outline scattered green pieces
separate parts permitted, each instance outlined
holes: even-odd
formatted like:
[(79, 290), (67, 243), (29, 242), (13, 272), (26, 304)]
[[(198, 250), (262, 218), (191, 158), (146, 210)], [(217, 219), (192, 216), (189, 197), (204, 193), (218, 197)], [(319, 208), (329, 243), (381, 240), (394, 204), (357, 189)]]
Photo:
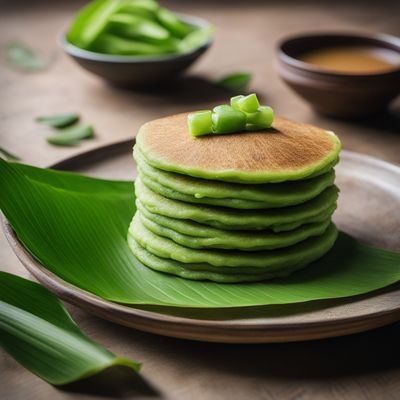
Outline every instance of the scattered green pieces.
[(3, 148), (0, 148), (0, 158), (2, 158), (6, 160), (7, 161), (11, 161), (11, 162), (15, 161), (19, 161), (20, 159), (19, 157), (9, 152)]
[(74, 126), (66, 129), (61, 132), (50, 135), (46, 138), (49, 143), (60, 146), (73, 146), (77, 144), (81, 140), (90, 138), (94, 136), (94, 128), (90, 125), (83, 125), (81, 126)]
[(45, 116), (41, 116), (36, 118), (36, 121), (43, 124), (56, 128), (64, 128), (72, 125), (79, 121), (79, 115), (75, 113), (67, 113), (65, 114), (57, 114)]
[(222, 87), (233, 92), (246, 92), (253, 76), (249, 73), (245, 72), (237, 72), (239, 73), (234, 73), (226, 75), (216, 82), (218, 86)]
[[(198, 136), (207, 135), (213, 133), (231, 133), (245, 131), (263, 130), (272, 126), (274, 115), (272, 108), (268, 106), (260, 106), (257, 96), (254, 93), (247, 96), (240, 95), (230, 98), (230, 105), (220, 105), (214, 108), (213, 111), (201, 111), (188, 114), (188, 123), (189, 133), (193, 136)], [(212, 123), (210, 125), (210, 114)]]
[(238, 132), (244, 130), (246, 125), (246, 116), (242, 111), (236, 110), (232, 107), (228, 105), (221, 105), (213, 108), (212, 119), (212, 127), (214, 133), (227, 133)]
[(203, 110), (205, 111), (200, 111), (189, 114), (188, 119), (188, 125), (189, 131), (192, 136), (199, 136), (207, 134), (212, 130), (212, 112), (209, 110)]
[(45, 67), (45, 63), (42, 58), (35, 53), (32, 49), (25, 45), (20, 43), (12, 43), (7, 47), (6, 52), (7, 60), (9, 64), (18, 69), (27, 72), (32, 72), (40, 70)]
[(57, 131), (46, 138), (48, 143), (60, 146), (74, 146), (81, 140), (90, 138), (94, 136), (94, 128), (90, 125), (76, 125), (80, 118), (79, 114), (73, 113), (64, 113), (38, 117), (36, 118), (36, 122), (47, 125), (53, 128), (57, 129)]
[(73, 22), (67, 36), (69, 42), (80, 48), (105, 54), (122, 55), (148, 56), (177, 53), (184, 53), (195, 49), (205, 44), (210, 40), (213, 31), (208, 28), (196, 27), (185, 22), (172, 11), (160, 7), (156, 1), (152, 0), (96, 0), (91, 2), (80, 11)]
[(11, 274), (0, 272), (0, 345), (23, 366), (49, 383), (56, 385), (64, 385), (95, 374), (107, 368), (118, 365), (129, 367), (135, 371), (140, 370), (140, 364), (126, 358), (116, 356), (84, 335), (58, 299), (46, 289), (38, 284)]

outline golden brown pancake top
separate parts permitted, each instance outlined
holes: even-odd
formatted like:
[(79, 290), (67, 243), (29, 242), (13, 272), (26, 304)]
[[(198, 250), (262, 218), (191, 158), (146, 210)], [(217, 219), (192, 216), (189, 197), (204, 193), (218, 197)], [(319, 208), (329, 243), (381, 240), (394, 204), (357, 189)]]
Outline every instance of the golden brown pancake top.
[(138, 137), (139, 146), (148, 160), (156, 159), (161, 161), (165, 164), (177, 165), (183, 168), (196, 169), (208, 171), (225, 171), (252, 172), (261, 171), (276, 172), (292, 170), (300, 170), (312, 164), (317, 164), (322, 160), (338, 152), (338, 141), (331, 132), (306, 124), (293, 122), (284, 118), (276, 117), (273, 124), (273, 128), (261, 131), (210, 135), (194, 138), (189, 134), (187, 124), (187, 112), (151, 121), (141, 127)]

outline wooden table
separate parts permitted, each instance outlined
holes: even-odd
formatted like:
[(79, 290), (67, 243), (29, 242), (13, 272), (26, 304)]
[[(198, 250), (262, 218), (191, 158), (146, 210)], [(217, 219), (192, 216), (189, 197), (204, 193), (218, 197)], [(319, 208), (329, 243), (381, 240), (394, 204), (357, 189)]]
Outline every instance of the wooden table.
[[(289, 2), (221, 1), (174, 2), (164, 3), (172, 8), (201, 16), (211, 21), (217, 28), (215, 45), (173, 90), (162, 89), (149, 92), (135, 92), (115, 89), (84, 72), (64, 55), (57, 44), (57, 38), (81, 2), (67, 1), (36, 1), (22, 2), (17, 0), (2, 5), (0, 45), (2, 50), (10, 41), (19, 40), (37, 49), (50, 63), (44, 72), (25, 74), (12, 70), (1, 61), (0, 96), (1, 111), (0, 146), (20, 156), (25, 163), (43, 166), (96, 146), (132, 137), (143, 122), (156, 117), (186, 110), (204, 108), (224, 100), (230, 95), (212, 85), (212, 81), (226, 73), (244, 70), (254, 73), (252, 89), (258, 93), (281, 114), (297, 120), (317, 124), (335, 131), (340, 135), (345, 148), (369, 154), (396, 163), (400, 163), (399, 102), (393, 105), (394, 112), (359, 123), (327, 119), (316, 115), (278, 79), (274, 66), (276, 60), (274, 49), (277, 39), (294, 32), (326, 29), (379, 31), (400, 35), (398, 17), (400, 9), (397, 1), (361, 2), (332, 2), (325, 1)], [(0, 399), (54, 399), (110, 397), (172, 399), (297, 399), (400, 399), (400, 324), (367, 333), (317, 342), (270, 345), (226, 345), (198, 343), (161, 337), (120, 327), (69, 307), (73, 316), (87, 334), (116, 353), (134, 358), (144, 363), (140, 378), (124, 370), (114, 370), (61, 391), (45, 383), (24, 369), (5, 353), (0, 352)], [(37, 115), (78, 110), (85, 122), (94, 123), (97, 139), (86, 142), (75, 148), (58, 148), (48, 145), (44, 139), (47, 129), (33, 122)], [(1, 235), (0, 240), (0, 269), (27, 277), (25, 271)]]

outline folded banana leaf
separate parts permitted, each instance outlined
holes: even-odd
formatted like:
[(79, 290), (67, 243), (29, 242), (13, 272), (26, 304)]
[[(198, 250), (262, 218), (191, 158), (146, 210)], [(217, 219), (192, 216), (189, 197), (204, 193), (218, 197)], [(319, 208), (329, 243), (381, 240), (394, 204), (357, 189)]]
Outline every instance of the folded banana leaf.
[(221, 284), (204, 281), (191, 281), (154, 271), (141, 264), (131, 253), (127, 244), (128, 227), (135, 211), (134, 183), (111, 181), (91, 178), (71, 173), (41, 169), (19, 164), (13, 164), (0, 160), (0, 207), (25, 247), (49, 270), (69, 283), (111, 301), (129, 304), (200, 308), (229, 308), (293, 303), (353, 296), (377, 290), (400, 280), (400, 253), (371, 248), (342, 233), (331, 251), (325, 256), (305, 269), (287, 278), (254, 283), (238, 284)]
[(21, 364), (33, 373), (50, 383), (56, 385), (63, 385), (95, 374), (107, 368), (118, 365), (130, 367), (135, 371), (139, 370), (140, 365), (132, 360), (116, 356), (91, 340), (81, 332), (60, 301), (46, 289), (38, 284), (11, 274), (0, 272), (0, 345)]

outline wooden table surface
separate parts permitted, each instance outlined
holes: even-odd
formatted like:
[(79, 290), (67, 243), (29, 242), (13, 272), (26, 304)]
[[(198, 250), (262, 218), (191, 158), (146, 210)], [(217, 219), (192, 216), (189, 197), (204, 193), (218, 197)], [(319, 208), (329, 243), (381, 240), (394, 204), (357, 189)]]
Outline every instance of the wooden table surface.
[[(393, 105), (392, 113), (375, 117), (363, 122), (346, 122), (317, 116), (280, 81), (275, 70), (275, 43), (280, 38), (293, 32), (323, 30), (359, 30), (400, 34), (399, 14), (400, 9), (398, 1), (355, 2), (303, 1), (178, 1), (162, 2), (173, 9), (198, 15), (211, 21), (217, 27), (215, 44), (185, 78), (171, 88), (138, 92), (117, 89), (109, 86), (83, 71), (64, 55), (57, 44), (57, 37), (65, 28), (81, 1), (16, 1), (1, 1), (0, 28), (0, 46), (2, 53), (0, 83), (0, 146), (20, 156), (25, 163), (43, 166), (96, 146), (132, 137), (143, 122), (156, 117), (191, 109), (202, 109), (224, 100), (230, 95), (212, 85), (212, 81), (227, 73), (243, 70), (254, 73), (251, 89), (255, 91), (281, 115), (334, 130), (342, 140), (344, 148), (372, 155), (394, 163), (400, 163), (399, 101)], [(159, 399), (278, 399), (400, 399), (400, 324), (394, 325), (371, 332), (342, 338), (314, 342), (271, 345), (227, 345), (200, 343), (161, 337), (117, 326), (69, 306), (73, 316), (87, 334), (114, 352), (144, 362), (140, 377), (121, 369), (106, 372), (101, 376), (62, 390), (52, 387), (25, 370), (4, 352), (0, 352), (0, 399), (79, 399), (108, 397), (112, 398)], [(86, 142), (75, 148), (55, 148), (45, 142), (44, 137), (48, 131), (34, 122), (35, 116), (76, 110), (80, 112), (84, 121), (94, 123), (97, 139)], [(20, 41), (33, 47), (48, 60), (48, 69), (27, 75), (11, 69), (4, 63), (4, 47), (12, 41)], [(28, 277), (1, 234), (0, 241), (0, 269)]]

